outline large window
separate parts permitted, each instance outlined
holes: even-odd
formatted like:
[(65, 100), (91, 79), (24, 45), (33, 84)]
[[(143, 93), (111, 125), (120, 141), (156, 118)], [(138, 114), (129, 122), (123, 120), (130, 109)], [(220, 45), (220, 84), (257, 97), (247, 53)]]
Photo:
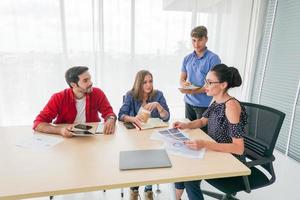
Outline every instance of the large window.
[(224, 63), (239, 68), (243, 74), (245, 63), (252, 5), (253, 0), (220, 0), (208, 1), (204, 4), (199, 0), (192, 1), (188, 0), (94, 0), (85, 1), (75, 0), (0, 0), (0, 21), (1, 25), (0, 38), (0, 96), (0, 126), (30, 124), (52, 94), (67, 87), (64, 78), (64, 72), (72, 65), (85, 65), (90, 67), (94, 85), (103, 89), (117, 113), (122, 102), (122, 95), (132, 87), (135, 74), (138, 70), (147, 69), (154, 74), (154, 87), (163, 91), (171, 110), (171, 116), (177, 118), (185, 115), (175, 116), (174, 108), (183, 107), (183, 95), (178, 91), (179, 81), (179, 75), (183, 57), (192, 51), (190, 39), (190, 30), (197, 25), (207, 25), (209, 38), (208, 48), (218, 54)]

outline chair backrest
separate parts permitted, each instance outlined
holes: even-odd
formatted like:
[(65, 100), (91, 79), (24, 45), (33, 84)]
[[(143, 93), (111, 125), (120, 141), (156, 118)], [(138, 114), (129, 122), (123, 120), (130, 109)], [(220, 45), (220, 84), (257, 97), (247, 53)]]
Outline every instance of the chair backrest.
[(285, 113), (269, 107), (257, 104), (252, 103), (240, 102), (245, 108), (247, 112), (248, 118), (248, 123), (245, 128), (246, 130), (246, 135), (244, 139), (245, 143), (245, 157), (251, 157), (256, 159), (260, 157), (272, 157), (274, 148), (285, 116)]

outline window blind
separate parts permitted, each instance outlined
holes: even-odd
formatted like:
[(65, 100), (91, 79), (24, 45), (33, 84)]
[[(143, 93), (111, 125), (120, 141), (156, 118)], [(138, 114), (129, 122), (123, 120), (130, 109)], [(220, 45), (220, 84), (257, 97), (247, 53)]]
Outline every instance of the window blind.
[[(251, 101), (272, 107), (286, 113), (286, 117), (277, 141), (276, 148), (294, 158), (300, 158), (300, 145), (296, 146), (300, 143), (299, 115), (300, 111), (299, 106), (294, 107), (300, 75), (300, 37), (299, 39), (300, 31), (299, 21), (300, 19), (300, 1), (294, 0), (270, 0), (267, 11), (264, 32), (257, 60), (257, 67), (253, 87)], [(292, 113), (295, 113), (293, 122), (291, 121), (292, 117)], [(298, 109), (298, 113), (297, 111), (293, 109)]]

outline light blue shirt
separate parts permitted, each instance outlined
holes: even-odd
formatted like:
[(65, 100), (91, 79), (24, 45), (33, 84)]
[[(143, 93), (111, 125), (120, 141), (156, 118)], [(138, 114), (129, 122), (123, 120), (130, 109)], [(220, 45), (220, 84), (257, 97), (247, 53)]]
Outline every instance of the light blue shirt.
[[(130, 90), (125, 96), (124, 99), (122, 107), (121, 106), (118, 116), (118, 118), (121, 122), (121, 120), (124, 115), (135, 116), (136, 116), (142, 104), (142, 102), (134, 98)], [(154, 109), (151, 113), (151, 117), (154, 118), (160, 118), (164, 121), (168, 121), (170, 117), (169, 109), (165, 99), (162, 92), (158, 90), (156, 90), (156, 94), (151, 98), (146, 101), (148, 103), (154, 102), (158, 102), (168, 113), (168, 114), (165, 118), (161, 118), (159, 113), (157, 109)]]
[[(198, 86), (203, 87), (205, 83), (205, 79), (208, 72), (216, 65), (221, 63), (221, 61), (219, 57), (214, 53), (207, 49), (206, 49), (202, 57), (198, 57), (195, 51), (184, 58), (183, 63), (181, 69), (181, 71), (187, 73), (187, 81), (188, 81), (194, 85)], [(212, 97), (207, 96), (206, 93), (201, 93), (197, 94), (186, 94), (184, 98), (184, 101), (189, 104), (193, 106), (202, 107), (208, 107), (212, 99)]]

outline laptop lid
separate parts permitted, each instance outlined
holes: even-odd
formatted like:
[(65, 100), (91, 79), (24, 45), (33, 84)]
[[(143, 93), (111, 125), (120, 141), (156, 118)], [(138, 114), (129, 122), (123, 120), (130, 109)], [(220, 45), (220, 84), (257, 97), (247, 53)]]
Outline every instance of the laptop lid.
[(119, 166), (120, 170), (126, 170), (141, 169), (162, 168), (167, 168), (172, 167), (172, 165), (165, 149), (155, 149), (151, 150), (145, 150), (125, 151), (121, 151), (119, 157)]

